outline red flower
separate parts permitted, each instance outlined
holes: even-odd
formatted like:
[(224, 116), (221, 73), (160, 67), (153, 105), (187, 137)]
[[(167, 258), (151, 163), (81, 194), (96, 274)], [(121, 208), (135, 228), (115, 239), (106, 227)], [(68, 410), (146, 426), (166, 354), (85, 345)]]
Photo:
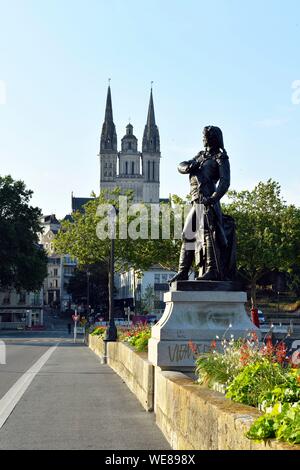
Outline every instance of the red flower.
[(211, 342), (211, 349), (214, 350), (216, 349), (217, 344), (215, 340), (214, 340), (212, 341)]
[(254, 330), (252, 333), (251, 331), (250, 340), (252, 342), (258, 342), (258, 337), (256, 332)]
[(242, 345), (240, 349), (240, 361), (242, 364), (244, 366), (248, 364), (250, 356), (250, 353), (249, 348), (247, 343), (246, 343)]
[(198, 352), (198, 348), (196, 344), (191, 341), (193, 340), (189, 340), (188, 345), (190, 349), (193, 353), (194, 354), (196, 354)]
[(277, 362), (281, 364), (285, 361), (287, 352), (287, 350), (286, 346), (284, 342), (280, 342), (276, 348), (275, 354), (276, 356)]
[(266, 345), (262, 347), (261, 352), (263, 355), (269, 357), (267, 358), (271, 358), (274, 352), (274, 348), (272, 343), (272, 339), (271, 336), (268, 336), (266, 339)]

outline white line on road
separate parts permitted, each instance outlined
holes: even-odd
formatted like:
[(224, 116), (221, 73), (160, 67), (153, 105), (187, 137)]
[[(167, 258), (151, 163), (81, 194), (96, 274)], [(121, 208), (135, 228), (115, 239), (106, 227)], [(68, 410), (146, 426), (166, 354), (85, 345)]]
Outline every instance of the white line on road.
[(4, 396), (0, 401), (0, 430), (4, 424), (27, 389), (35, 377), (51, 356), (58, 346), (58, 345), (49, 348), (17, 381)]

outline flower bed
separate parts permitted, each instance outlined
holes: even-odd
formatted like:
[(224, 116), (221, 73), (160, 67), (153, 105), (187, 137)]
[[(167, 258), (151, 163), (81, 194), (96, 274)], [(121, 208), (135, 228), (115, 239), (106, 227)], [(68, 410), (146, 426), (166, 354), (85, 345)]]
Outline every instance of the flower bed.
[(148, 349), (148, 342), (151, 335), (151, 327), (146, 324), (142, 323), (138, 323), (131, 328), (126, 330), (124, 330), (120, 333), (119, 340), (125, 342), (129, 344), (133, 347), (135, 351), (140, 352), (146, 352)]
[(92, 336), (97, 336), (102, 338), (103, 339), (104, 339), (106, 332), (106, 326), (98, 326), (96, 327), (91, 329), (90, 334)]
[(215, 341), (211, 346), (211, 351), (196, 358), (196, 372), (198, 376), (198, 382), (216, 388), (216, 384), (225, 391), (226, 397), (235, 402), (258, 408), (265, 413), (253, 423), (246, 435), (251, 439), (259, 440), (273, 438), (285, 441), (291, 444), (300, 444), (300, 372), (287, 356), (286, 346), (282, 341), (275, 346), (271, 344), (271, 339), (267, 338), (266, 344), (261, 346), (254, 332), (246, 341), (242, 340), (236, 341), (232, 338), (230, 341), (222, 340), (222, 350), (217, 350)]

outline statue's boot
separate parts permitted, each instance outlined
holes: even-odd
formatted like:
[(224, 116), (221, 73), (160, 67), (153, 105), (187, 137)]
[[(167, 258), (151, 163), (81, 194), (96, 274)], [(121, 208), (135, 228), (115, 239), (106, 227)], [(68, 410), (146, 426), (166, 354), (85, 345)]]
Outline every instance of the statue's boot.
[(216, 262), (212, 243), (209, 235), (205, 236), (206, 261), (205, 265), (206, 269), (204, 275), (198, 277), (197, 280), (206, 281), (211, 280), (215, 281), (219, 280), (219, 279)]
[(179, 270), (177, 274), (170, 279), (169, 284), (170, 284), (175, 281), (184, 280), (188, 280), (189, 276), (189, 271), (193, 262), (194, 256), (194, 251), (192, 250), (186, 250), (184, 244), (185, 243), (183, 243), (180, 254), (179, 265)]

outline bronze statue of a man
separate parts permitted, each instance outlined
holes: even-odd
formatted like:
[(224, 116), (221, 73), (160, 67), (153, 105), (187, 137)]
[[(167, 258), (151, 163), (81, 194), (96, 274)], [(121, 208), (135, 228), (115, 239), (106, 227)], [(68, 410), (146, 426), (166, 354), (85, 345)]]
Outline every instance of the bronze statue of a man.
[[(235, 229), (234, 220), (230, 217), (222, 214), (220, 200), (228, 190), (230, 183), (230, 166), (228, 156), (224, 147), (222, 132), (220, 128), (213, 126), (206, 126), (203, 132), (203, 138), (204, 150), (199, 152), (192, 160), (180, 163), (177, 170), (183, 174), (189, 174), (190, 179), (192, 207), (185, 222), (182, 236), (183, 240), (181, 249), (178, 273), (169, 282), (188, 279), (190, 269), (194, 260), (196, 266), (199, 270), (199, 276), (197, 280), (215, 281), (220, 280), (229, 280), (234, 277), (235, 267)], [(201, 244), (196, 242), (201, 240)]]

